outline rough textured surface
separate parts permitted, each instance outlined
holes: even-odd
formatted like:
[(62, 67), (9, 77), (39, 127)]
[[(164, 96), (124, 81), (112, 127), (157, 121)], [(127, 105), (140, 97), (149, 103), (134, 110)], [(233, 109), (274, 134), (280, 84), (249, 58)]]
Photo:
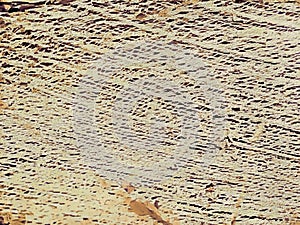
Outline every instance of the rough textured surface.
[[(5, 2), (0, 15), (0, 50), (1, 54), (0, 93), (0, 224), (111, 224), (300, 224), (299, 124), (300, 60), (299, 46), (300, 26), (300, 5), (295, 2), (276, 3), (248, 2), (234, 3), (230, 1), (192, 1), (64, 1), (40, 4), (35, 8), (20, 8), (25, 3), (15, 3), (12, 8)], [(170, 42), (183, 48), (192, 48), (206, 64), (213, 77), (220, 83), (226, 100), (226, 138), (219, 143), (220, 148), (210, 166), (200, 167), (201, 154), (190, 161), (171, 178), (158, 184), (124, 189), (112, 181), (104, 181), (83, 159), (74, 134), (74, 122), (72, 106), (78, 83), (85, 74), (91, 63), (109, 50), (128, 43), (149, 39)], [(109, 108), (114, 95), (113, 89), (99, 97), (99, 107), (106, 101), (105, 106)], [(133, 74), (140, 76), (133, 68), (125, 68), (124, 75)], [(128, 160), (134, 161), (135, 154), (125, 154)], [(97, 126), (103, 127), (110, 115), (105, 114), (108, 118)], [(199, 151), (205, 150), (205, 145), (200, 145)], [(112, 154), (117, 154), (119, 149), (115, 148)], [(209, 127), (205, 121), (202, 126)]]

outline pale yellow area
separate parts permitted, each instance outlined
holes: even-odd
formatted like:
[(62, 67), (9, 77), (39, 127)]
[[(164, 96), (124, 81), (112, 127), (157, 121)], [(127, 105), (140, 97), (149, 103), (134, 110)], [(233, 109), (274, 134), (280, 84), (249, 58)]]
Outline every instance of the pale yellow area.
[[(129, 5), (101, 0), (92, 2), (108, 3), (108, 6), (93, 6), (91, 2), (77, 1), (62, 6), (58, 1), (22, 0), (0, 0), (3, 10), (9, 11), (18, 4), (34, 4), (36, 8), (23, 12), (11, 12), (0, 18), (0, 164), (0, 224), (52, 224), (81, 225), (106, 224), (173, 225), (186, 224), (190, 225), (209, 224), (243, 225), (274, 224), (299, 225), (300, 216), (299, 205), (299, 104), (296, 100), (300, 74), (295, 65), (299, 51), (299, 0), (294, 3), (283, 0), (275, 4), (266, 4), (266, 8), (235, 4), (225, 1), (220, 2), (189, 0), (172, 4), (164, 0), (158, 7), (155, 1), (128, 1)], [(150, 39), (171, 42), (177, 46), (192, 47), (207, 66), (213, 77), (218, 80), (226, 101), (226, 116), (231, 119), (226, 124), (226, 139), (216, 144), (219, 148), (209, 165), (202, 166), (201, 151), (170, 177), (155, 185), (134, 187), (130, 184), (121, 184), (100, 176), (82, 157), (74, 136), (74, 117), (71, 104), (81, 77), (85, 75), (89, 66), (111, 48)], [(141, 78), (150, 73), (173, 80), (176, 85), (192, 79), (181, 70), (165, 73), (171, 67), (167, 66), (158, 67), (155, 63), (136, 63), (120, 73), (112, 75), (111, 81), (125, 89), (129, 86), (128, 77)], [(98, 95), (96, 109), (104, 112), (96, 127), (104, 129), (101, 134), (110, 133), (106, 140), (111, 143), (117, 140), (110, 126), (114, 100), (106, 100), (107, 95), (116, 96), (121, 90), (112, 88), (103, 91), (103, 95)], [(148, 136), (153, 114), (165, 115), (169, 118), (167, 131), (179, 130), (178, 119), (167, 109), (162, 107), (154, 100), (145, 116), (131, 116), (144, 125), (130, 124), (136, 131), (141, 128)], [(147, 166), (164, 158), (155, 151), (151, 160), (141, 151), (133, 154), (129, 148), (120, 153), (118, 146), (111, 146), (111, 153), (116, 159)], [(196, 116), (204, 122), (199, 125), (202, 136), (198, 143), (203, 148), (209, 139), (210, 113), (205, 110)], [(166, 146), (159, 149), (165, 155), (175, 154), (173, 148)], [(209, 102), (199, 99), (194, 101), (200, 106), (208, 106)], [(133, 10), (127, 14), (121, 10)]]

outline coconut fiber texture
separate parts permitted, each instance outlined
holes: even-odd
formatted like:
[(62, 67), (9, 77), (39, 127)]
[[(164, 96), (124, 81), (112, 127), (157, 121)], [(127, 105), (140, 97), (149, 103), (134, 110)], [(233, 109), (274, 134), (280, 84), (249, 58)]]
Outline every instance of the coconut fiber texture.
[(139, 1), (66, 0), (56, 1), (0, 1), (0, 224), (131, 224), (186, 224), (190, 225), (209, 224), (253, 225), (266, 224), (300, 224), (299, 134), (300, 51), (300, 7), (298, 2), (234, 1)]

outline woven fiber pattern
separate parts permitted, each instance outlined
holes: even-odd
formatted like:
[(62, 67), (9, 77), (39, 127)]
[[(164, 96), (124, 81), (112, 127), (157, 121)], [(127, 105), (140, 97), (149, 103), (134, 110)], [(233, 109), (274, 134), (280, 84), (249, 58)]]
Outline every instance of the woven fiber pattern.
[(300, 224), (300, 164), (299, 139), (300, 47), (300, 9), (299, 2), (233, 1), (143, 1), (139, 0), (123, 1), (76, 1), (0, 1), (0, 224), (170, 224), (174, 225), (225, 224)]

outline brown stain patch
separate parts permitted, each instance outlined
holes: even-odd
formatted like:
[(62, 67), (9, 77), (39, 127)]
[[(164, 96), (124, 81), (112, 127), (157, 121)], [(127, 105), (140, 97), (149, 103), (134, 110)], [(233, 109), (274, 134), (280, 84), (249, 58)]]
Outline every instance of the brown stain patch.
[(68, 5), (75, 0), (60, 0), (59, 3), (60, 4), (64, 5)]
[(85, 220), (80, 223), (80, 225), (93, 225), (96, 224), (91, 221), (91, 220), (87, 219), (89, 220)]
[(294, 221), (289, 224), (291, 225), (300, 225), (300, 221)]
[(136, 188), (131, 184), (129, 183), (130, 184), (125, 183), (123, 185), (122, 183), (122, 188), (129, 194), (133, 192)]
[(138, 13), (140, 14), (136, 15), (136, 19), (141, 20), (142, 20), (146, 19), (147, 15), (143, 13)]
[(159, 222), (165, 225), (173, 225), (168, 221), (164, 220), (161, 216), (157, 208), (151, 203), (147, 201), (145, 202), (143, 202), (139, 200), (131, 200), (129, 204), (130, 208), (129, 211), (131, 211), (135, 213), (140, 216), (149, 216), (158, 222)]
[(7, 109), (8, 107), (8, 106), (5, 102), (0, 99), (0, 111), (4, 110), (2, 109)]
[(24, 213), (20, 213), (19, 212), (18, 217), (17, 219), (13, 219), (12, 213), (8, 212), (0, 212), (0, 225), (8, 224), (13, 225), (21, 225), (26, 224), (26, 214)]
[(159, 16), (164, 17), (168, 17), (170, 12), (170, 10), (166, 8), (166, 9), (161, 10), (158, 14)]
[[(6, 25), (4, 19), (0, 18), (0, 28), (4, 28)], [(0, 75), (0, 82), (2, 78), (2, 75)]]
[(183, 5), (196, 4), (200, 1), (198, 0), (185, 0), (184, 2), (183, 0)]

